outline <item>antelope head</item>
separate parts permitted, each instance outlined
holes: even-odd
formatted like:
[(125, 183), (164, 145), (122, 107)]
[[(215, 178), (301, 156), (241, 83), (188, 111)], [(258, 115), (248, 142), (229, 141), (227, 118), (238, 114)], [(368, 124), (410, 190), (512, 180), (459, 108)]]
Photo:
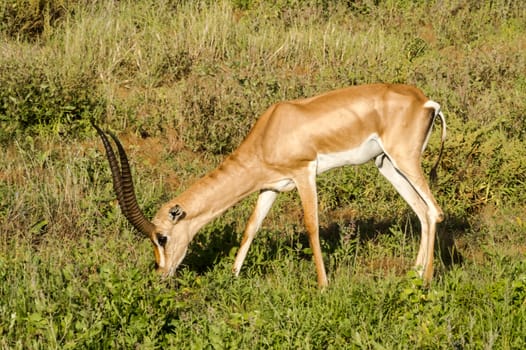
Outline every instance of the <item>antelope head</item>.
[(128, 159), (125, 150), (117, 137), (109, 132), (117, 147), (119, 158), (118, 160), (106, 135), (97, 125), (93, 124), (102, 140), (110, 166), (113, 182), (113, 187), (123, 214), (135, 229), (150, 239), (154, 247), (156, 270), (164, 275), (172, 275), (185, 256), (190, 239), (188, 224), (183, 222), (186, 214), (180, 205), (176, 204), (171, 205), (168, 203), (161, 208), (153, 221), (148, 220), (138, 206)]

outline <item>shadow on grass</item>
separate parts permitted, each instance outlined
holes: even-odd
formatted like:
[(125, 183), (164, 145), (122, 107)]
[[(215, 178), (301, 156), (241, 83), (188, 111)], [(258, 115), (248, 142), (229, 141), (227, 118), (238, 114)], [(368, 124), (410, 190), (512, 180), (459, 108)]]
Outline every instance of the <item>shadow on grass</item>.
[(231, 250), (239, 245), (238, 234), (233, 223), (228, 223), (215, 226), (207, 232), (198, 233), (190, 245), (188, 254), (185, 258), (183, 263), (187, 268), (200, 274), (209, 270), (221, 259), (229, 255)]
[[(325, 253), (328, 255), (334, 254), (338, 249), (342, 248), (342, 236), (346, 233), (342, 232), (342, 227), (351, 226), (353, 232), (358, 234), (358, 240), (362, 243), (376, 239), (381, 235), (392, 235), (390, 228), (395, 227), (397, 223), (396, 219), (383, 220), (379, 221), (371, 219), (365, 220), (352, 220), (344, 221), (343, 224), (332, 223), (328, 226), (320, 229), (320, 235), (325, 242), (327, 247)], [(470, 226), (466, 218), (453, 217), (449, 217), (442, 223), (438, 224), (437, 229), (437, 237), (435, 243), (435, 259), (439, 258), (446, 270), (450, 270), (453, 266), (462, 264), (464, 259), (461, 253), (456, 247), (455, 240), (463, 236)], [(412, 216), (410, 224), (414, 229), (414, 233), (406, 233), (407, 238), (420, 243), (420, 223), (416, 217)]]
[[(217, 262), (229, 255), (233, 248), (239, 248), (241, 232), (237, 232), (234, 223), (217, 225), (203, 234), (198, 234), (192, 243), (184, 264), (189, 269), (198, 273), (203, 273), (210, 270)], [(380, 220), (368, 219), (366, 220), (349, 220), (338, 223), (334, 222), (320, 228), (320, 235), (323, 248), (323, 254), (327, 258), (342, 248), (345, 237), (350, 232), (343, 232), (342, 228), (351, 227), (351, 239), (358, 239), (360, 243), (375, 240), (381, 235), (392, 235), (390, 228), (395, 227), (397, 219)], [(301, 225), (299, 231), (291, 238), (287, 239), (279, 232), (260, 233), (256, 238), (249, 251), (245, 265), (250, 265), (252, 260), (251, 255), (260, 254), (260, 260), (271, 261), (283, 256), (283, 251), (295, 254), (301, 259), (312, 259), (311, 255), (305, 248), (309, 247), (308, 239)], [(439, 258), (446, 270), (462, 263), (464, 259), (460, 251), (456, 248), (455, 240), (462, 236), (471, 226), (465, 218), (455, 217), (449, 217), (442, 223), (438, 225), (435, 249), (435, 259)], [(417, 219), (413, 218), (410, 223), (415, 229), (416, 234), (407, 233), (408, 239), (420, 242), (420, 225)]]

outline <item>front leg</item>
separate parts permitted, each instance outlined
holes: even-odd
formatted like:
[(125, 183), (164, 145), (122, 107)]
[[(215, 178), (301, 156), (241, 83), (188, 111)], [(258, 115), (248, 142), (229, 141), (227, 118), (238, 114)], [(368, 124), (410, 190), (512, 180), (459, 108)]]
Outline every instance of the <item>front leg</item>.
[(300, 174), (294, 178), (302, 204), (304, 215), (304, 220), (309, 240), (309, 243), (312, 250), (317, 273), (317, 281), (319, 287), (325, 287), (328, 285), (328, 281), (325, 269), (319, 238), (318, 209), (316, 181), (316, 162), (311, 162), (308, 166), (307, 171)]
[(234, 263), (233, 270), (235, 276), (238, 276), (250, 246), (256, 234), (260, 227), (262, 222), (267, 215), (277, 196), (277, 192), (272, 190), (264, 190), (260, 192), (253, 212), (247, 224), (239, 250)]

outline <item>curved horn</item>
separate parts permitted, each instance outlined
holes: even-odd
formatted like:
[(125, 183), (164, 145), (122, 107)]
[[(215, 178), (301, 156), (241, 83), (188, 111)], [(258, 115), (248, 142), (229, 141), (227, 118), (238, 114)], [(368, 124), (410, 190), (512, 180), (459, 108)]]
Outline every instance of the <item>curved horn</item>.
[(116, 136), (110, 132), (110, 135), (116, 144), (119, 153), (120, 163), (120, 167), (118, 162), (108, 139), (102, 130), (93, 123), (92, 124), (97, 131), (101, 138), (106, 152), (112, 174), (114, 191), (116, 193), (119, 204), (124, 215), (131, 224), (139, 231), (149, 237), (154, 232), (155, 227), (144, 215), (138, 206), (134, 190), (133, 182), (128, 160), (124, 148)]

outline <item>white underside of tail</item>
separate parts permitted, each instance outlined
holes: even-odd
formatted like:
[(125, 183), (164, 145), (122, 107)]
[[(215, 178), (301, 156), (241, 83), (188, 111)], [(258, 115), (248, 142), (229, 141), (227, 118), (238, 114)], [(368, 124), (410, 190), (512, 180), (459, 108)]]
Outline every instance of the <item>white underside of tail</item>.
[[(434, 110), (434, 114), (433, 118), (439, 117), (441, 119), (442, 127), (442, 133), (441, 138), (443, 143), (447, 134), (445, 117), (441, 111), (441, 105), (436, 102), (432, 100), (428, 100), (423, 106), (426, 108), (430, 108)], [(423, 145), (422, 151), (422, 153), (427, 145), (427, 144), (432, 131), (432, 126), (431, 126), (428, 131), (425, 141)]]

